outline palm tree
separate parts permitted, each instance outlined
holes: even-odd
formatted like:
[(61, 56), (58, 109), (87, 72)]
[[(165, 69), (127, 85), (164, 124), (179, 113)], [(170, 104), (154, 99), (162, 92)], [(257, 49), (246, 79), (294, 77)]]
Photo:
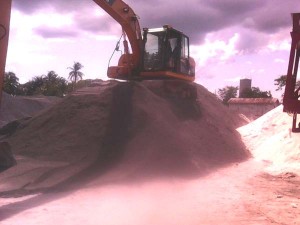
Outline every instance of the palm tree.
[(39, 95), (43, 94), (45, 87), (44, 89), (45, 81), (44, 76), (40, 75), (42, 76), (37, 76), (33, 77), (30, 81), (24, 84), (25, 91), (25, 95)]
[(45, 78), (46, 82), (50, 84), (50, 83), (54, 83), (56, 80), (58, 76), (55, 71), (49, 71), (46, 76), (43, 77)]
[(62, 97), (65, 94), (67, 86), (67, 81), (63, 78), (58, 76), (55, 71), (49, 71), (46, 76), (43, 76), (44, 83), (45, 89), (43, 92), (44, 95), (49, 96), (58, 96)]
[(72, 82), (73, 80), (75, 84), (77, 83), (78, 79), (82, 79), (82, 78), (84, 74), (79, 70), (83, 68), (83, 65), (82, 64), (78, 62), (74, 62), (73, 67), (68, 67), (68, 69), (72, 70), (69, 73), (69, 78)]
[(13, 95), (17, 95), (19, 90), (19, 78), (14, 74), (16, 73), (10, 72), (5, 72), (4, 79), (4, 83), (3, 90), (7, 93)]

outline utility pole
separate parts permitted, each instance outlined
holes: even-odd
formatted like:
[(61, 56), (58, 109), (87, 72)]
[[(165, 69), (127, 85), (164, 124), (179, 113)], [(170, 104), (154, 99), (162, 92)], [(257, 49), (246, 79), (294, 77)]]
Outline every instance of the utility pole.
[(8, 47), (9, 31), (11, 8), (12, 0), (0, 0), (0, 106), (1, 108), (1, 103), (3, 87), (4, 79), (5, 68), (7, 52)]

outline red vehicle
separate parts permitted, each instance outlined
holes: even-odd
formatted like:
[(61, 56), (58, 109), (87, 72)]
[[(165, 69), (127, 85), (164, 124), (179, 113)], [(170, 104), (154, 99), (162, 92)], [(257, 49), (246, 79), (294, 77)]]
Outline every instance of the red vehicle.
[(293, 114), (293, 118), (292, 131), (295, 132), (300, 132), (300, 123), (297, 124), (297, 116), (300, 112), (300, 101), (299, 99), (300, 95), (299, 90), (300, 92), (300, 87), (296, 88), (297, 76), (299, 63), (300, 49), (300, 13), (292, 13), (293, 23), (293, 29), (291, 35), (292, 40), (290, 54), (287, 76), (285, 89), (283, 101), (283, 107), (284, 105), (283, 111), (289, 113)]
[[(124, 53), (119, 60), (118, 65), (109, 67), (107, 73), (107, 77), (125, 80), (174, 79), (184, 81), (194, 81), (195, 77), (195, 61), (190, 57), (189, 46), (189, 38), (181, 32), (167, 25), (160, 28), (151, 29), (145, 28), (141, 31), (137, 15), (134, 12), (126, 3), (121, 0), (92, 0), (103, 9), (121, 25), (123, 32), (123, 37)], [(1, 0), (0, 4), (0, 88), (2, 91), (3, 81), (3, 77), (5, 65), (8, 41), (9, 28), (11, 5), (11, 0)]]

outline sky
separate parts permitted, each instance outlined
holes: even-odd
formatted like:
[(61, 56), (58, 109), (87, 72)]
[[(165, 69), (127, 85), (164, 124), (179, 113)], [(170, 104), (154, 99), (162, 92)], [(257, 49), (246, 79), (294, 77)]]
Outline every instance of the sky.
[[(196, 60), (196, 82), (206, 87), (209, 91), (216, 93), (218, 89), (227, 86), (239, 86), (239, 79), (248, 78), (252, 79), (252, 86), (258, 87), (263, 91), (271, 91), (274, 97), (279, 97), (281, 93), (275, 91), (274, 79), (287, 72), (291, 39), (290, 34), (292, 27), (291, 13), (300, 12), (300, 3), (295, 0), (188, 0), (182, 1), (160, 0), (125, 0), (139, 17), (141, 27), (157, 28), (167, 23), (189, 36), (191, 56)], [(82, 70), (85, 79), (106, 79), (106, 72), (109, 60), (121, 33), (121, 26), (91, 0), (33, 0), (29, 1), (19, 0), (13, 0), (9, 44), (6, 67), (6, 71), (13, 71), (19, 78), (21, 83), (25, 83), (33, 77), (43, 75), (53, 70), (60, 76), (68, 78), (69, 68), (75, 62), (79, 62), (84, 66)], [(110, 65), (116, 65), (120, 55), (118, 51), (113, 57)]]

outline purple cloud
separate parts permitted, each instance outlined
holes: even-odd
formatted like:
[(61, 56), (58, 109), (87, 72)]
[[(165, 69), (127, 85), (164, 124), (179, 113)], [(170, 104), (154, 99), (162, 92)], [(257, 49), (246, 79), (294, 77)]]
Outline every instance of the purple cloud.
[[(142, 27), (160, 27), (165, 24), (170, 24), (175, 28), (187, 34), (191, 39), (191, 43), (196, 44), (200, 44), (208, 33), (219, 32), (232, 28), (231, 33), (241, 32), (241, 40), (247, 40), (248, 45), (260, 45), (263, 41), (258, 39), (265, 38), (263, 34), (273, 34), (281, 30), (291, 26), (291, 22), (290, 13), (300, 11), (300, 5), (294, 0), (263, 0), (241, 0), (243, 1), (229, 0), (224, 1), (216, 0), (198, 0), (176, 1), (166, 0), (168, 1), (156, 0), (149, 1), (139, 0), (125, 0), (140, 17), (140, 22)], [(75, 13), (74, 20), (76, 29), (88, 31), (96, 34), (100, 33), (115, 34), (118, 27), (117, 23), (113, 22), (109, 15), (101, 17), (86, 13), (99, 7), (92, 1), (82, 0), (34, 0), (28, 1), (18, 0), (14, 0), (14, 8), (28, 14), (32, 14), (36, 11), (52, 8), (61, 13)], [(244, 41), (241, 41), (240, 47), (245, 46)], [(64, 35), (64, 31), (60, 34)]]
[(44, 38), (64, 38), (77, 37), (79, 34), (79, 32), (77, 32), (72, 29), (61, 28), (45, 27), (40, 27), (35, 29), (34, 28), (34, 32), (38, 35)]

